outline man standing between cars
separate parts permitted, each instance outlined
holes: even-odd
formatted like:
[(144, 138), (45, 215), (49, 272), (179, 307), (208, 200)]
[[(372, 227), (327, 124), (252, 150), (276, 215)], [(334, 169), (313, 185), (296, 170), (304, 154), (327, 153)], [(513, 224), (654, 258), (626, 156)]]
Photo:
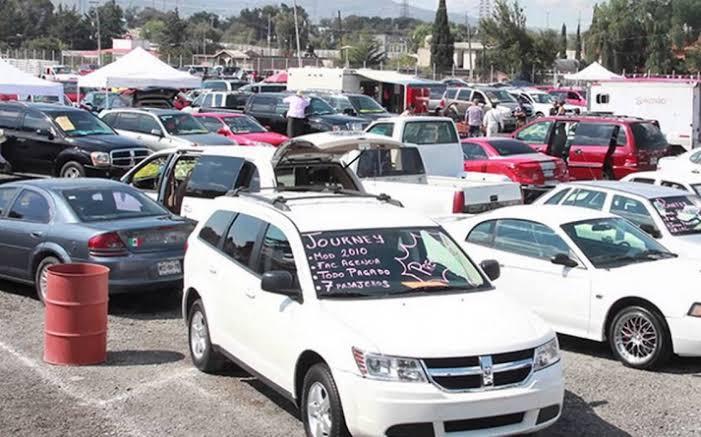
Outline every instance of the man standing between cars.
[(291, 95), (282, 100), (289, 105), (287, 113), (287, 135), (289, 138), (293, 138), (303, 134), (306, 116), (305, 111), (310, 104), (310, 100), (304, 96), (303, 92), (300, 89), (295, 95)]
[(466, 111), (465, 118), (468, 124), (469, 128), (469, 137), (475, 137), (480, 136), (482, 127), (484, 114), (482, 109), (479, 105), (479, 100), (475, 99)]
[(498, 104), (494, 103), (492, 109), (488, 111), (484, 117), (484, 122), (486, 129), (486, 137), (496, 137), (502, 128), (503, 121), (500, 112), (496, 109)]

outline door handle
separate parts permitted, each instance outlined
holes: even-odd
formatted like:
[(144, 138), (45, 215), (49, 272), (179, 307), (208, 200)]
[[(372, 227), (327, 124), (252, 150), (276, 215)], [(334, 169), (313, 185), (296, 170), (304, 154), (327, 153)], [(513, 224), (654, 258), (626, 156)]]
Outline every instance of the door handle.
[(30, 235), (35, 238), (40, 238), (44, 236), (44, 234), (43, 232), (35, 231), (33, 232), (31, 232)]
[(217, 273), (217, 269), (211, 266), (208, 269), (209, 273), (212, 274), (216, 275)]

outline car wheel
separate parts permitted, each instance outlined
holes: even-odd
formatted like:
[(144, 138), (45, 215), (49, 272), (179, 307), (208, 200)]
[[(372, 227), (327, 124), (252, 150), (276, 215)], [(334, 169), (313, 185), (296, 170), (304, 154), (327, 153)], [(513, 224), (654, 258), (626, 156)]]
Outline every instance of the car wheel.
[(301, 411), (307, 437), (343, 437), (350, 436), (346, 426), (338, 391), (328, 366), (320, 363), (311, 367), (305, 376), (302, 394)]
[(36, 269), (35, 274), (35, 288), (38, 298), (43, 305), (45, 302), (47, 291), (47, 287), (48, 269), (50, 266), (59, 264), (62, 262), (57, 258), (52, 256), (48, 256), (40, 261)]
[(545, 115), (541, 112), (537, 112), (535, 115), (536, 118), (539, 118), (544, 116)]
[(78, 178), (85, 177), (85, 168), (79, 163), (74, 161), (70, 161), (63, 165), (58, 175), (63, 178)]
[(609, 329), (609, 342), (615, 356), (626, 366), (639, 369), (651, 369), (661, 365), (670, 358), (672, 351), (671, 338), (667, 327), (663, 320), (662, 316), (641, 306), (632, 306), (625, 308), (618, 312), (613, 320)]
[(201, 300), (197, 300), (192, 306), (189, 313), (188, 322), (188, 340), (191, 357), (194, 365), (201, 371), (207, 373), (211, 373), (219, 371), (223, 366), (224, 360), (213, 348), (211, 343), (206, 315)]

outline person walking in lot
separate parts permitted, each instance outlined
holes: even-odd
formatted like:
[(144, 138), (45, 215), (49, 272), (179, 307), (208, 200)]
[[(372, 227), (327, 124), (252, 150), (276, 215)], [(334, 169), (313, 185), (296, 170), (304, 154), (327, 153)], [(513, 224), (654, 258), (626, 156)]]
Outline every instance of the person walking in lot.
[(486, 128), (486, 137), (496, 137), (498, 133), (502, 130), (503, 124), (501, 113), (496, 109), (498, 104), (494, 103), (492, 109), (488, 111), (484, 117), (484, 124)]
[(282, 100), (289, 105), (287, 113), (287, 136), (293, 138), (303, 134), (304, 130), (306, 116), (305, 109), (310, 105), (310, 100), (304, 96), (303, 92), (300, 90), (295, 95), (291, 95)]
[(414, 104), (410, 104), (400, 115), (401, 116), (411, 116), (415, 115), (415, 108)]
[(6, 140), (5, 134), (3, 129), (0, 129), (0, 170), (4, 170), (8, 171), (6, 167), (9, 167), (9, 165), (2, 155), (2, 146), (1, 146)]
[(482, 127), (484, 114), (482, 109), (479, 105), (479, 101), (475, 99), (472, 104), (466, 111), (465, 118), (468, 124), (469, 128), (469, 137), (475, 137), (480, 136)]

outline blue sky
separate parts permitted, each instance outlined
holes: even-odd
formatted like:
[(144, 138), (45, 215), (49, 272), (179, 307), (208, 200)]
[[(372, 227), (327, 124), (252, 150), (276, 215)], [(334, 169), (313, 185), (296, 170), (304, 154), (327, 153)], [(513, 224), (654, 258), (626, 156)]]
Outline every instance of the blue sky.
[[(579, 15), (581, 13), (583, 29), (587, 29), (591, 21), (592, 9), (595, 3), (600, 3), (605, 0), (519, 0), (527, 15), (527, 23), (529, 27), (545, 28), (548, 20), (550, 27), (559, 30), (563, 22), (567, 25), (569, 31), (575, 32)], [(462, 13), (466, 11), (472, 15), (477, 16), (478, 12), (479, 0), (447, 0), (447, 5), (450, 12)], [(436, 0), (409, 0), (413, 5), (427, 9), (435, 10)]]

